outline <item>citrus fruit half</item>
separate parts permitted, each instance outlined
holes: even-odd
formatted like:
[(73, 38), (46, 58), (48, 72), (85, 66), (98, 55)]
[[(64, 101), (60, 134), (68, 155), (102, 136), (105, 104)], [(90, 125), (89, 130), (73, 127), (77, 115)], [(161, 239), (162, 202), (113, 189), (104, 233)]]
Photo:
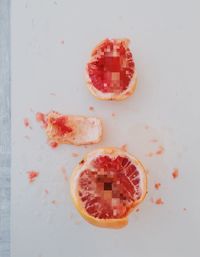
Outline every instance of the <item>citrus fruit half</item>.
[(85, 157), (75, 168), (70, 179), (70, 186), (72, 198), (79, 213), (89, 222), (94, 225), (101, 227), (105, 227), (118, 228), (122, 227), (128, 223), (128, 216), (131, 211), (135, 207), (143, 200), (146, 194), (147, 184), (146, 172), (142, 164), (135, 157), (120, 149), (116, 148), (102, 148), (93, 151), (87, 155)]
[(59, 144), (68, 144), (81, 145), (98, 143), (102, 137), (102, 123), (100, 119), (95, 117), (90, 117), (70, 115), (63, 115), (54, 111), (42, 116), (44, 117), (41, 120), (44, 126), (47, 135), (50, 142), (53, 142)]
[(87, 81), (88, 88), (95, 97), (102, 100), (119, 100), (124, 99), (131, 95), (134, 91), (136, 86), (136, 77), (135, 64), (133, 59), (132, 54), (129, 48), (129, 39), (105, 39), (92, 51), (91, 57), (86, 67)]

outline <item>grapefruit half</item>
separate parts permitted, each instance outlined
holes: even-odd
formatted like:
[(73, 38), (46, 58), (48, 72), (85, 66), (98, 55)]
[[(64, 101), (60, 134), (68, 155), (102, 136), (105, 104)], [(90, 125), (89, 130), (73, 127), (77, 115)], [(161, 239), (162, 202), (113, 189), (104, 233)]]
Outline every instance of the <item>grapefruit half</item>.
[(129, 48), (129, 39), (105, 39), (98, 45), (95, 48), (92, 52), (91, 57), (86, 67), (87, 85), (90, 91), (97, 99), (104, 100), (120, 100), (124, 99), (133, 94), (136, 87), (137, 78), (136, 74), (135, 65), (132, 54)]
[(128, 222), (128, 215), (145, 197), (147, 190), (147, 179), (145, 169), (141, 163), (135, 157), (120, 149), (116, 148), (102, 148), (93, 151), (87, 155), (83, 159), (75, 168), (70, 179), (70, 188), (73, 201), (80, 214), (90, 223), (97, 226), (102, 227), (119, 228), (125, 226)]

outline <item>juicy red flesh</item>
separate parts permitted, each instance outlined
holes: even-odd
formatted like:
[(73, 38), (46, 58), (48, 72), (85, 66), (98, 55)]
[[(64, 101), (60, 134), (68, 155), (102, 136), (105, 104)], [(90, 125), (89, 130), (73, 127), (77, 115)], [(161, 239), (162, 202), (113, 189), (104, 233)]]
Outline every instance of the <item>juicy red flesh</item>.
[(137, 169), (130, 161), (127, 157), (123, 157), (119, 156), (113, 159), (106, 155), (96, 158), (92, 163), (92, 168), (84, 170), (81, 174), (79, 178), (79, 189), (78, 193), (80, 198), (83, 203), (85, 209), (91, 216), (102, 219), (120, 218), (125, 217), (128, 212), (131, 208), (136, 200), (140, 199), (141, 195), (140, 180), (139, 173)]
[(57, 129), (57, 134), (58, 136), (62, 136), (68, 133), (72, 132), (72, 128), (67, 125), (68, 120), (66, 116), (60, 116), (57, 118), (53, 118), (52, 116), (50, 121), (53, 126)]
[(120, 41), (110, 40), (108, 39), (103, 42), (93, 54), (92, 61), (88, 63), (88, 74), (94, 87), (104, 93), (118, 93), (122, 92), (127, 89), (128, 86), (134, 73), (135, 66), (130, 49), (125, 46), (123, 41), (119, 42)]

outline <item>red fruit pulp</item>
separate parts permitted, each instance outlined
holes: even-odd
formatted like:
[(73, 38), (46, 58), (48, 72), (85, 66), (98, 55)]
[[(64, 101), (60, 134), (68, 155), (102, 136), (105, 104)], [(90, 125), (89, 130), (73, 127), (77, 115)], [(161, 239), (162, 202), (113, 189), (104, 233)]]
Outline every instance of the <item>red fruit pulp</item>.
[(92, 61), (88, 63), (88, 74), (94, 87), (104, 93), (119, 93), (127, 89), (135, 70), (135, 65), (129, 48), (125, 46), (123, 41), (119, 41), (106, 39), (93, 53), (92, 57)]
[(139, 199), (141, 196), (140, 180), (139, 173), (137, 169), (131, 162), (127, 157), (123, 157), (119, 156), (113, 159), (105, 155), (96, 158), (91, 164), (92, 167), (83, 171), (80, 176), (78, 181), (79, 185), (79, 189), (78, 193), (86, 211), (91, 215), (96, 218), (105, 219), (113, 218), (113, 219), (125, 217), (130, 209), (131, 209), (135, 201)]
[(56, 118), (51, 117), (50, 121), (53, 126), (56, 127), (58, 136), (62, 136), (68, 133), (72, 132), (72, 128), (67, 125), (68, 119), (66, 116), (58, 116), (60, 117)]

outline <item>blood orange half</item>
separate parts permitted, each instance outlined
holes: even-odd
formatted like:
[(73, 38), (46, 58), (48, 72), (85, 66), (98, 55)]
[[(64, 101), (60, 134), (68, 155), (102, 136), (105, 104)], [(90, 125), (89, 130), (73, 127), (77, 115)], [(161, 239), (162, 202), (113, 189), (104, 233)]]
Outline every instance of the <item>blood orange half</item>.
[(135, 207), (143, 200), (146, 194), (147, 180), (145, 170), (143, 166), (135, 157), (120, 149), (116, 148), (104, 148), (95, 150), (90, 153), (78, 164), (73, 173), (70, 180), (71, 194), (76, 207), (82, 216), (89, 222), (97, 226), (104, 227), (119, 228), (127, 224), (128, 220), (128, 216), (131, 211)]
[(134, 91), (136, 86), (136, 77), (135, 64), (133, 59), (132, 54), (129, 48), (129, 39), (104, 39), (93, 51), (91, 57), (88, 63), (86, 68), (87, 78), (87, 84), (89, 89), (93, 95), (99, 99), (104, 100), (119, 100), (124, 99), (131, 95)]

